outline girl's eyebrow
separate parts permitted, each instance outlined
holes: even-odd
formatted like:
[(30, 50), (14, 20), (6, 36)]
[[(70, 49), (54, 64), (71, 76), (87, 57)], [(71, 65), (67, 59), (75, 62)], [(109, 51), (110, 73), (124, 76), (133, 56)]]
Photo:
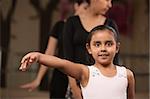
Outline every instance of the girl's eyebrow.
[[(101, 41), (92, 41), (95, 43), (101, 43)], [(107, 40), (104, 42), (114, 42), (111, 40)]]
[(101, 41), (94, 41), (94, 43), (101, 43)]
[(114, 42), (111, 40), (106, 40), (108, 41), (104, 41), (107, 42)]

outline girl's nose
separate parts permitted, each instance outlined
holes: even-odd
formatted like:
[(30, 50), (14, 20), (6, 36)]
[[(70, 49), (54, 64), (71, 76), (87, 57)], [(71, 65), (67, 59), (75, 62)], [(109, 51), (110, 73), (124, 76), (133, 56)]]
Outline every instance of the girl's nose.
[(103, 44), (100, 49), (102, 53), (103, 52), (106, 52), (106, 48)]

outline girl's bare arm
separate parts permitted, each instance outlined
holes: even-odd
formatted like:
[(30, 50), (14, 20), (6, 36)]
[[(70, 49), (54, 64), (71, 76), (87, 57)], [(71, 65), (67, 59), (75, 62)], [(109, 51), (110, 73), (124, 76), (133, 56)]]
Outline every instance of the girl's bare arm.
[(39, 62), (39, 63), (44, 65), (48, 67), (55, 68), (59, 69), (60, 70), (70, 76), (76, 79), (81, 80), (85, 74), (84, 72), (87, 70), (88, 71), (87, 67), (81, 64), (74, 63), (67, 60), (58, 58), (54, 56), (47, 55), (36, 52), (32, 52), (24, 56), (21, 62), (20, 70), (24, 71), (31, 65), (33, 65), (31, 64), (35, 62)]
[(128, 99), (135, 99), (135, 81), (133, 73), (131, 70), (127, 69), (127, 73), (128, 83), (128, 87), (127, 91)]

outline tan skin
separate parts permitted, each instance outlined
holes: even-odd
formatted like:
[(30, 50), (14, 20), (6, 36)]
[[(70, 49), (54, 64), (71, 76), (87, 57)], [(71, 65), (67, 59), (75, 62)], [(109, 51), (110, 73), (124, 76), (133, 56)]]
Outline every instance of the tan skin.
[[(114, 77), (112, 76), (116, 75), (116, 69), (114, 64), (113, 63), (113, 59), (116, 53), (118, 52), (120, 44), (115, 42), (114, 36), (112, 32), (108, 30), (102, 30), (104, 31), (99, 31), (93, 35), (89, 46), (89, 44), (86, 45), (88, 51), (90, 55), (91, 53), (95, 61), (94, 67), (95, 66), (100, 70), (102, 74), (108, 77)], [(62, 59), (56, 57), (43, 54), (36, 52), (31, 52), (23, 57), (21, 63), (21, 65), (19, 69), (22, 71), (26, 71), (34, 62), (39, 62), (39, 63), (52, 68), (57, 68), (68, 75), (78, 80), (80, 80), (82, 86), (85, 87), (86, 87), (87, 84), (89, 79), (89, 71), (88, 67), (82, 64), (74, 63), (70, 61)], [(127, 73), (128, 85), (127, 90), (128, 99), (135, 99), (135, 90), (134, 86), (135, 86), (134, 76), (131, 70), (127, 69)], [(104, 51), (105, 49), (105, 53)]]

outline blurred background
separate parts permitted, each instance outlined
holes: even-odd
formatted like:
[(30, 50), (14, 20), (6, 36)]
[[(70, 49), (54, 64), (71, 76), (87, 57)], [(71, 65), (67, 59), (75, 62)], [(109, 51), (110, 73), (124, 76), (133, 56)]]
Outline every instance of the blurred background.
[[(20, 65), (20, 61), (23, 56), (27, 53), (31, 51), (38, 51), (43, 52), (45, 51), (48, 39), (48, 35), (53, 25), (64, 16), (57, 8), (58, 0), (0, 0), (0, 45), (0, 77), (1, 75), (0, 82), (0, 91), (1, 99), (48, 99), (48, 82), (50, 82), (53, 70), (49, 68), (49, 72), (45, 76), (39, 88), (35, 91), (31, 93), (26, 90), (18, 88), (20, 85), (33, 80), (35, 78), (38, 68), (38, 64), (34, 64), (29, 71), (23, 72), (17, 71)], [(112, 9), (108, 12), (108, 16), (115, 20), (118, 26), (120, 34), (121, 43), (120, 60), (121, 64), (124, 64), (134, 72), (136, 80), (136, 99), (149, 99), (149, 78), (150, 74), (149, 63), (150, 59), (149, 58), (150, 53), (149, 52), (149, 0), (114, 0)]]

